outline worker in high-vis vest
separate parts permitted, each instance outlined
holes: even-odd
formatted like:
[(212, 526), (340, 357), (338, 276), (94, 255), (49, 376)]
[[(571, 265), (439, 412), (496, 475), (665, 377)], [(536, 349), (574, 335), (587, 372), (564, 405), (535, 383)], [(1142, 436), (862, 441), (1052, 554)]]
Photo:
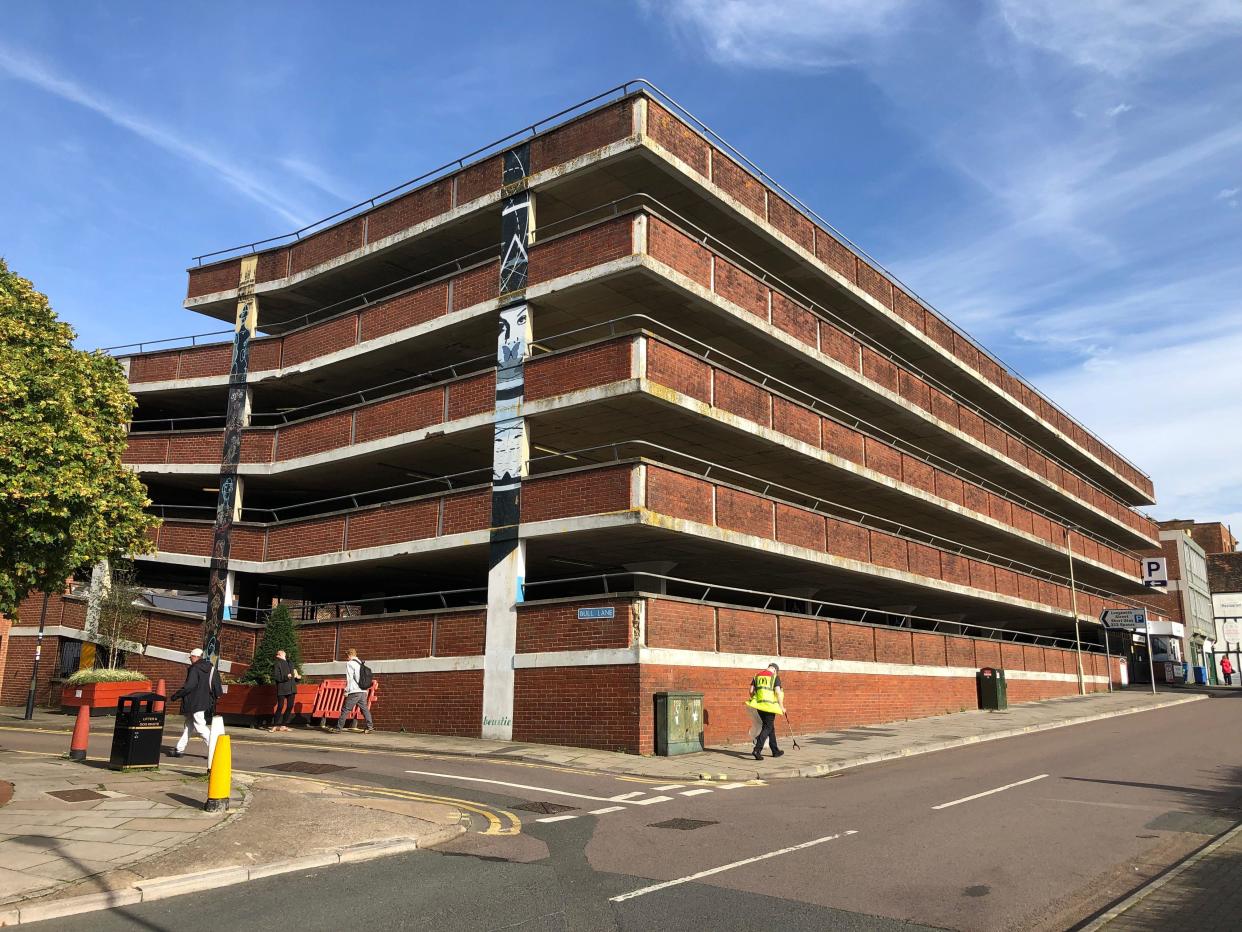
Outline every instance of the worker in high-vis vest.
[(783, 692), (778, 665), (772, 663), (754, 675), (751, 683), (750, 696), (746, 704), (757, 712), (761, 720), (761, 728), (756, 739), (753, 755), (756, 760), (762, 760), (762, 751), (765, 740), (769, 744), (772, 757), (780, 757), (785, 753), (778, 748), (775, 725), (776, 714), (784, 714)]

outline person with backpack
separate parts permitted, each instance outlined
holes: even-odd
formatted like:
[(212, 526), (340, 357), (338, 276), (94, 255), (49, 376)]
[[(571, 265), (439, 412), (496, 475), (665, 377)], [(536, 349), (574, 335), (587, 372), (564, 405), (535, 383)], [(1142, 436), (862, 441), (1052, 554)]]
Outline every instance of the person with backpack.
[(374, 732), (373, 723), (367, 700), (368, 693), (373, 681), (373, 675), (369, 667), (359, 658), (356, 650), (352, 648), (347, 651), (345, 699), (333, 732), (340, 733), (347, 718), (355, 708), (360, 708), (365, 721), (365, 735)]
[(1233, 666), (1228, 656), (1226, 656), (1221, 660), (1220, 667), (1221, 671), (1225, 679), (1226, 685), (1232, 685)]

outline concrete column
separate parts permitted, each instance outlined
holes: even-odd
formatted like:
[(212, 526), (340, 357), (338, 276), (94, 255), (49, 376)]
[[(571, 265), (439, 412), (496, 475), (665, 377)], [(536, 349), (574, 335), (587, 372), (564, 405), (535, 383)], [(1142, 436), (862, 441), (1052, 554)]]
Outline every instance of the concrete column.
[(634, 575), (633, 588), (659, 595), (667, 595), (667, 580), (661, 577), (669, 576), (678, 564), (673, 561), (648, 561), (633, 563), (623, 564), (623, 568)]
[(524, 415), (524, 364), (529, 356), (532, 339), (533, 310), (525, 300), (528, 272), (529, 248), (534, 236), (534, 197), (527, 187), (529, 171), (529, 143), (504, 152), (501, 224), (500, 306), (498, 321), (497, 364), (494, 422), (492, 496), (481, 734), (484, 738), (511, 740), (513, 727), (517, 609), (523, 600), (526, 571), (526, 545), (520, 534), (521, 486), (529, 466), (529, 443)]

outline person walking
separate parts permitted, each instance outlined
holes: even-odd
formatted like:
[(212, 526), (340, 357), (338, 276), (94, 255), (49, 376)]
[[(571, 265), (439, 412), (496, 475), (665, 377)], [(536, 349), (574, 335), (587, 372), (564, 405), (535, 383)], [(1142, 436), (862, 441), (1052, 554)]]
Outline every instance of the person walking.
[(756, 760), (762, 760), (762, 749), (766, 740), (774, 758), (782, 756), (784, 752), (778, 749), (775, 725), (776, 714), (784, 714), (783, 691), (778, 665), (771, 663), (765, 669), (756, 673), (752, 679), (749, 698), (746, 705), (756, 710), (761, 720), (761, 727), (752, 753)]
[(373, 730), (373, 723), (367, 700), (371, 676), (370, 671), (360, 659), (356, 650), (351, 648), (347, 651), (345, 699), (333, 732), (342, 733), (346, 719), (355, 708), (360, 708), (365, 721), (365, 734), (371, 734)]
[(1233, 666), (1228, 656), (1225, 656), (1221, 661), (1220, 665), (1221, 671), (1225, 679), (1226, 685), (1232, 685)]
[(208, 718), (222, 692), (219, 676), (209, 661), (205, 659), (201, 648), (195, 648), (189, 654), (189, 667), (184, 685), (170, 697), (171, 701), (181, 700), (185, 723), (182, 734), (171, 753), (172, 757), (182, 757), (186, 749), (193, 729), (210, 746), (210, 732), (208, 726)]
[(273, 677), (276, 687), (276, 707), (270, 731), (290, 731), (288, 723), (292, 715), (298, 682), (301, 678), (301, 674), (287, 657), (286, 650), (277, 650), (273, 670)]

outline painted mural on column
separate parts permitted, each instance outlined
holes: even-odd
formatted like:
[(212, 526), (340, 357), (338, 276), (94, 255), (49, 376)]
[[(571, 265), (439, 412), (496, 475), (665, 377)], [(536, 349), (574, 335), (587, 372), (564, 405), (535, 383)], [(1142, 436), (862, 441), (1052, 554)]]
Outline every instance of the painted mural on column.
[(204, 652), (214, 663), (218, 660), (221, 626), (229, 614), (227, 596), (231, 531), (239, 500), (238, 471), (241, 455), (242, 432), (248, 420), (248, 395), (247, 380), (250, 342), (257, 328), (257, 302), (253, 295), (240, 297), (247, 290), (253, 291), (253, 263), (243, 262), (235, 335), (231, 362), (217, 504), (214, 520), (209, 575), (208, 597), (204, 629)]

